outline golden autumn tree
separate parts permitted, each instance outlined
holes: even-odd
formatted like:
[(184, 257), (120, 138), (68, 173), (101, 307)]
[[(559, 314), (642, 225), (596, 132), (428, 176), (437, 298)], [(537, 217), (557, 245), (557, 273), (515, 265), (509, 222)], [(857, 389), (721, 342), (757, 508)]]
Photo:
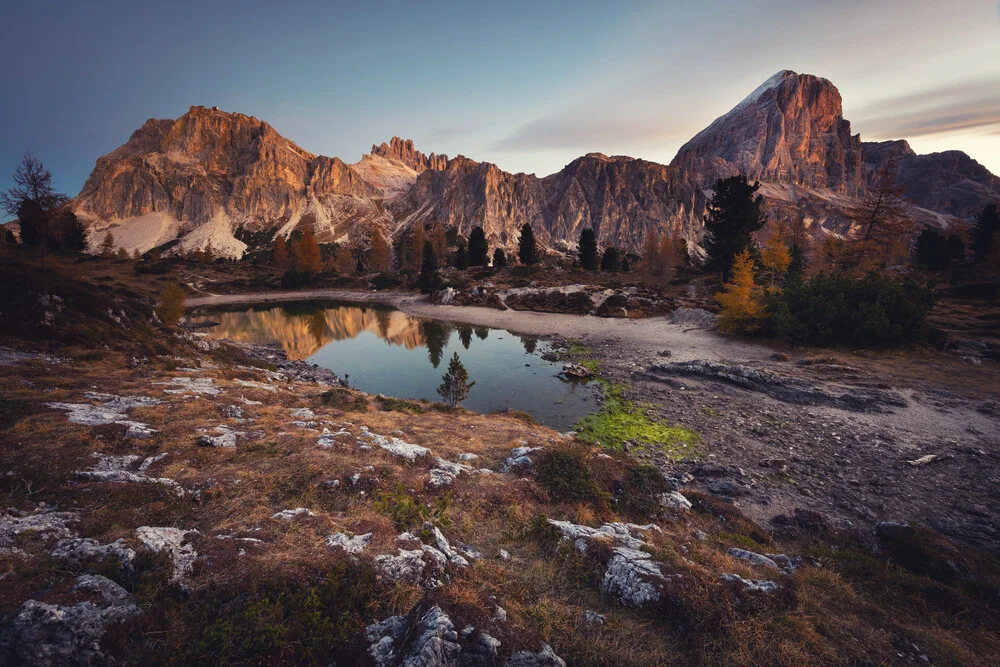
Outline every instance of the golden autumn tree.
[(320, 249), (312, 229), (307, 226), (303, 231), (302, 235), (295, 242), (293, 248), (294, 263), (296, 271), (303, 274), (314, 274), (320, 272), (323, 267)]
[(415, 273), (419, 271), (421, 267), (425, 237), (423, 226), (418, 224), (412, 227), (408, 235), (400, 247), (400, 258), (401, 270), (406, 273)]
[(915, 230), (915, 223), (909, 215), (905, 204), (902, 199), (902, 187), (896, 183), (896, 159), (890, 159), (876, 170), (872, 184), (862, 200), (850, 213), (853, 234), (839, 243), (835, 259), (837, 268), (855, 274), (862, 274), (889, 266), (907, 255)]
[(732, 333), (749, 333), (757, 329), (765, 310), (762, 298), (762, 291), (756, 284), (754, 273), (754, 261), (747, 247), (735, 256), (729, 282), (724, 285), (724, 291), (716, 295), (715, 300), (722, 306), (718, 327), (722, 331)]
[(287, 241), (283, 235), (279, 234), (274, 240), (271, 250), (270, 259), (271, 266), (277, 270), (283, 272), (290, 268), (291, 262)]
[(381, 272), (388, 271), (391, 267), (392, 256), (391, 247), (378, 230), (374, 228), (370, 232), (369, 248), (368, 253), (368, 270), (376, 272)]
[(448, 256), (448, 247), (447, 234), (445, 228), (439, 223), (435, 223), (426, 235), (426, 240), (431, 243), (434, 252), (439, 261), (442, 265), (446, 264), (446, 260)]
[(115, 253), (115, 239), (110, 229), (106, 234), (99, 247), (101, 256), (110, 257)]
[(185, 304), (186, 296), (183, 288), (175, 282), (171, 282), (165, 286), (161, 293), (159, 302), (155, 310), (156, 314), (163, 323), (168, 326), (175, 326), (185, 312)]
[(763, 267), (769, 274), (770, 279), (769, 288), (774, 289), (776, 283), (787, 271), (791, 262), (791, 254), (789, 249), (779, 237), (772, 240), (763, 250), (761, 254), (761, 262)]

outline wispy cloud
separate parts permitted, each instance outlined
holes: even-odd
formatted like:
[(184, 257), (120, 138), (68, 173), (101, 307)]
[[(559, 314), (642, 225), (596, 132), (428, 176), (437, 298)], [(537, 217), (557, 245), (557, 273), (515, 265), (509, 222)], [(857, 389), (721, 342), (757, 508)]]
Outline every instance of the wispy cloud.
[(1000, 132), (1000, 76), (960, 82), (879, 101), (859, 111), (856, 123), (856, 128), (873, 138), (892, 138), (922, 136), (965, 130), (977, 130), (992, 133)]

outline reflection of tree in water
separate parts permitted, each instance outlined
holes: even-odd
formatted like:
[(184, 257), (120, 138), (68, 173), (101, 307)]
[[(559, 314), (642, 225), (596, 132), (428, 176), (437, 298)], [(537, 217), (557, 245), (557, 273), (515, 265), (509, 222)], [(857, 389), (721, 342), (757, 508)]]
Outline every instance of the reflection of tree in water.
[(489, 334), (489, 329), (485, 327), (475, 327), (475, 335), (481, 340), (486, 340)]
[(520, 337), (523, 346), (527, 354), (534, 354), (537, 344), (537, 339), (530, 337)]
[(470, 346), (473, 331), (471, 327), (467, 325), (463, 325), (458, 327), (459, 337), (462, 344), (465, 349), (468, 350)]
[(450, 337), (451, 331), (450, 327), (444, 323), (431, 321), (423, 321), (421, 324), (421, 331), (428, 349), (428, 357), (434, 368), (438, 367), (442, 358), (443, 350), (447, 345)]
[(378, 328), (378, 337), (386, 341), (388, 339), (389, 331), (389, 326), (391, 322), (391, 312), (387, 310), (377, 310), (375, 311)]
[(312, 309), (302, 314), (306, 321), (308, 333), (315, 339), (318, 346), (324, 345), (326, 341), (327, 323), (325, 315), (323, 311), (318, 309)]

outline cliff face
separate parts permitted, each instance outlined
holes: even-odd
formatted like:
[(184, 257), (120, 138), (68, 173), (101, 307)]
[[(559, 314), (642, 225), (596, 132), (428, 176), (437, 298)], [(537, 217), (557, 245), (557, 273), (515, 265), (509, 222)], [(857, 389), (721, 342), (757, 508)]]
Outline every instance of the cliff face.
[(865, 162), (871, 175), (891, 158), (896, 160), (897, 182), (904, 188), (904, 196), (918, 206), (933, 211), (945, 212), (963, 218), (971, 218), (980, 212), (987, 203), (1000, 201), (1000, 179), (962, 151), (948, 151), (923, 155), (916, 154), (905, 140), (880, 142), (865, 142), (864, 147)]
[(180, 238), (179, 251), (211, 246), (218, 252), (239, 257), (246, 247), (232, 236), (238, 226), (287, 234), (300, 224), (313, 225), (321, 242), (347, 239), (353, 230), (376, 228), (389, 238), (417, 224), (440, 223), (467, 235), (477, 225), (483, 226), (491, 244), (514, 248), (522, 225), (531, 223), (541, 244), (558, 250), (574, 247), (582, 228), (593, 227), (601, 244), (637, 249), (650, 229), (669, 231), (697, 244), (702, 237), (706, 192), (716, 179), (742, 173), (760, 182), (772, 219), (804, 220), (816, 233), (844, 231), (848, 226), (847, 214), (866, 190), (871, 173), (893, 155), (916, 220), (943, 226), (974, 215), (988, 203), (1000, 199), (1000, 179), (960, 151), (917, 156), (905, 142), (862, 143), (843, 117), (840, 92), (828, 80), (783, 70), (683, 146), (670, 165), (592, 152), (545, 178), (505, 172), (494, 164), (419, 152), (411, 141), (393, 137), (353, 164), (307, 152), (256, 118), (196, 106), (177, 120), (149, 120), (126, 144), (100, 159), (74, 204), (78, 213), (90, 226), (92, 244), (97, 245), (108, 229), (118, 245), (143, 251)]
[(729, 112), (716, 120), (681, 148), (671, 164), (693, 171), (701, 182), (709, 184), (715, 179), (741, 173), (755, 180), (777, 183), (788, 183), (813, 188), (826, 188), (851, 195), (858, 195), (865, 190), (865, 175), (860, 136), (851, 135), (849, 122), (843, 118), (841, 96), (835, 86), (826, 79), (785, 70), (773, 76)]

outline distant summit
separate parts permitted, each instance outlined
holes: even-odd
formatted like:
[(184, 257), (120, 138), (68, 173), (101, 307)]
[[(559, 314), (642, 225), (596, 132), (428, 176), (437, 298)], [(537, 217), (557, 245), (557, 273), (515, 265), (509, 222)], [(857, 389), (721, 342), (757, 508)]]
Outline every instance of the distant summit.
[(946, 226), (972, 217), (989, 202), (1000, 200), (1000, 179), (958, 150), (917, 156), (905, 141), (864, 143), (843, 117), (841, 94), (829, 80), (784, 69), (770, 78), (684, 145), (670, 165), (593, 152), (573, 161), (557, 173), (544, 177), (506, 172), (491, 163), (418, 151), (412, 140), (396, 137), (375, 146), (355, 164), (307, 152), (255, 117), (197, 106), (176, 120), (149, 119), (123, 146), (100, 158), (73, 205), (88, 226), (93, 246), (110, 230), (117, 246), (143, 251), (168, 244), (177, 251), (195, 250), (211, 244), (215, 251), (237, 258), (247, 247), (234, 236), (238, 228), (287, 235), (302, 224), (312, 226), (321, 242), (355, 242), (376, 228), (386, 239), (398, 238), (415, 225), (440, 224), (466, 235), (482, 225), (491, 245), (514, 249), (521, 225), (531, 224), (540, 244), (553, 250), (571, 250), (583, 228), (593, 228), (600, 244), (638, 250), (649, 230), (671, 231), (696, 246), (701, 240), (708, 190), (717, 179), (740, 173), (760, 182), (771, 220), (804, 221), (814, 235), (845, 232), (851, 224), (846, 214), (869, 188), (868, 174), (892, 157), (915, 219), (927, 225)]

